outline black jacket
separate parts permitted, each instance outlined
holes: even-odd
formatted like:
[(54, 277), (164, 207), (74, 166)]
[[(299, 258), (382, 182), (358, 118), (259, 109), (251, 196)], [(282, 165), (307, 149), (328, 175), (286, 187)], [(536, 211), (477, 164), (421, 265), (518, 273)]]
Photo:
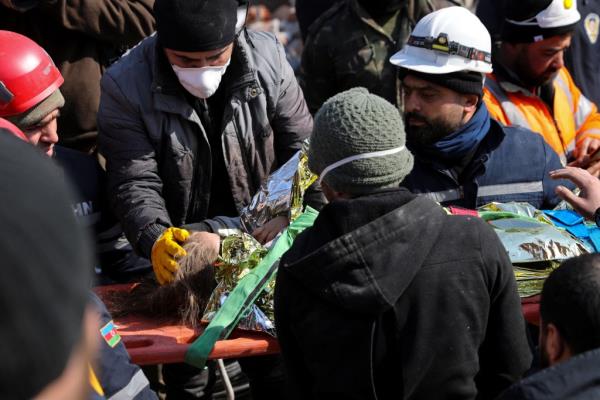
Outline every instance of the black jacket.
[(225, 97), (220, 143), (230, 187), (230, 199), (219, 199), (211, 193), (213, 153), (207, 131), (184, 89), (180, 85), (168, 62), (160, 62), (164, 56), (155, 36), (146, 39), (111, 67), (103, 77), (98, 121), (99, 127), (99, 150), (107, 159), (108, 188), (113, 206), (127, 236), (137, 253), (149, 259), (153, 244), (167, 227), (193, 223), (216, 216), (208, 214), (210, 202), (233, 200), (238, 211), (245, 207), (268, 176), (297, 152), (311, 133), (313, 122), (291, 67), (286, 59), (284, 49), (274, 36), (268, 33), (250, 31), (237, 37), (228, 73), (229, 81), (222, 83)]
[(277, 332), (290, 381), (290, 390), (301, 399), (458, 399), (493, 398), (519, 378), (528, 367), (531, 359), (511, 264), (495, 233), (483, 221), (469, 217), (449, 216), (432, 200), (415, 196), (402, 188), (349, 200), (335, 201), (325, 206), (312, 227), (300, 235), (280, 263), (275, 293), (275, 315)]
[(529, 377), (514, 385), (496, 400), (560, 400), (564, 399), (575, 400), (584, 400), (600, 399), (600, 348), (576, 356), (564, 362), (543, 370)]

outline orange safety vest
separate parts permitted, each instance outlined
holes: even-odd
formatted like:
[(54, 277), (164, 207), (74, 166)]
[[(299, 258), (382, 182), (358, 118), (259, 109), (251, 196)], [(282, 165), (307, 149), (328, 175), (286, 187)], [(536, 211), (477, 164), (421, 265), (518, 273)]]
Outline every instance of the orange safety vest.
[(595, 104), (586, 98), (577, 87), (567, 69), (562, 67), (553, 82), (555, 92), (553, 110), (550, 110), (543, 100), (529, 91), (510, 82), (501, 80), (492, 74), (487, 76), (484, 92), (484, 100), (492, 117), (505, 125), (513, 125), (520, 126), (541, 134), (549, 145), (556, 151), (564, 163), (571, 158), (573, 150), (587, 137), (600, 138), (600, 115)]

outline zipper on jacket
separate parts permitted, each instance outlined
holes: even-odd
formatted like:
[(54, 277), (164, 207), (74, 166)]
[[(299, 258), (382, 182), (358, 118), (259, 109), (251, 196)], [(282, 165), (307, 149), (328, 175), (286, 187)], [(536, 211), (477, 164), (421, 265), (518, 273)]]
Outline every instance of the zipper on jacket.
[(246, 175), (249, 186), (250, 191), (249, 195), (252, 196), (256, 191), (254, 187), (254, 183), (251, 177), (249, 164), (245, 152), (243, 151), (245, 147), (243, 144), (243, 140), (233, 112), (232, 111), (231, 119), (236, 135), (240, 149), (240, 154)]
[(374, 355), (374, 347), (376, 327), (376, 322), (378, 321), (374, 320), (372, 325), (370, 341), (370, 378), (371, 386), (373, 394), (373, 399), (378, 400), (377, 391), (376, 391), (374, 375), (374, 367), (373, 363)]
[[(203, 130), (202, 121), (198, 112), (199, 104), (195, 104), (193, 108), (200, 120), (200, 126), (201, 135), (198, 136), (197, 147), (194, 156), (195, 156), (191, 183), (191, 188), (190, 205), (186, 217), (186, 223), (192, 222), (196, 222), (199, 207), (198, 192), (205, 188), (197, 188), (198, 172), (200, 164), (201, 155), (199, 153), (201, 145), (200, 141), (204, 139), (206, 140), (208, 148), (209, 160), (208, 167), (211, 172), (207, 175), (210, 177), (209, 182), (212, 178), (212, 151), (209, 139), (206, 134), (202, 134), (202, 128)], [(203, 219), (206, 216), (202, 216)], [(206, 103), (204, 105), (206, 108)]]

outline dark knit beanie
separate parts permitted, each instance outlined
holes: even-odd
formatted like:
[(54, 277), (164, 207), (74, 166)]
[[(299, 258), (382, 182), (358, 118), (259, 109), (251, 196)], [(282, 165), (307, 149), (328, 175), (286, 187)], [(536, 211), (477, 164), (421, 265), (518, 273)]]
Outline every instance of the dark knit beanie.
[(403, 68), (399, 68), (399, 76), (402, 81), (407, 75), (411, 75), (417, 78), (442, 86), (459, 93), (466, 94), (473, 94), (482, 97), (483, 95), (484, 79), (484, 74), (472, 71), (462, 71), (446, 74), (429, 74)]
[[(338, 94), (327, 100), (316, 114), (310, 144), (308, 159), (309, 168), (320, 176), (325, 169), (335, 163), (350, 157), (370, 153), (387, 151), (404, 147), (406, 135), (401, 115), (396, 107), (380, 97), (369, 93), (366, 88), (355, 88)], [(383, 188), (397, 186), (411, 172), (413, 165), (413, 157), (409, 150), (405, 148), (393, 154), (357, 160), (342, 165), (330, 171), (323, 179), (334, 190), (350, 194), (364, 194)]]
[(72, 196), (61, 172), (51, 159), (26, 142), (3, 133), (0, 137), (0, 190), (2, 201), (0, 209), (0, 250), (4, 272), (0, 284), (0, 314), (2, 318), (0, 329), (0, 399), (31, 399), (62, 374), (76, 346), (82, 338), (83, 317), (87, 302), (93, 268), (89, 241), (76, 220), (71, 207)]
[(191, 52), (209, 51), (222, 48), (233, 42), (235, 37), (235, 28), (237, 20), (237, 12), (238, 4), (237, 0), (156, 0), (154, 7), (154, 13), (156, 20), (156, 28), (159, 42), (162, 47), (178, 51)]
[(532, 43), (552, 37), (562, 35), (574, 31), (577, 24), (580, 18), (576, 4), (576, 0), (508, 0), (506, 6), (506, 14), (502, 29), (501, 37), (502, 41), (513, 43)]

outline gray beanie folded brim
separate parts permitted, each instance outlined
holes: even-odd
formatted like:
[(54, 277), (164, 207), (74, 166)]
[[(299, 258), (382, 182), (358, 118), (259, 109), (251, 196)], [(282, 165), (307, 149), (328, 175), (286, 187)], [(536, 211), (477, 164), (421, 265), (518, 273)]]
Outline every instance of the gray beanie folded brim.
[[(336, 95), (328, 100), (316, 114), (310, 144), (308, 165), (311, 170), (319, 175), (329, 166), (348, 157), (400, 148), (405, 146), (406, 136), (401, 115), (396, 107), (384, 99), (370, 93), (364, 88), (354, 88)], [(405, 148), (394, 154), (352, 161), (330, 171), (322, 180), (335, 191), (351, 194), (363, 194), (385, 188), (399, 185), (413, 168), (413, 157), (409, 150)]]
[(52, 93), (52, 94), (32, 108), (18, 115), (5, 118), (21, 129), (24, 130), (37, 125), (47, 116), (54, 111), (63, 107), (66, 101), (58, 89)]

